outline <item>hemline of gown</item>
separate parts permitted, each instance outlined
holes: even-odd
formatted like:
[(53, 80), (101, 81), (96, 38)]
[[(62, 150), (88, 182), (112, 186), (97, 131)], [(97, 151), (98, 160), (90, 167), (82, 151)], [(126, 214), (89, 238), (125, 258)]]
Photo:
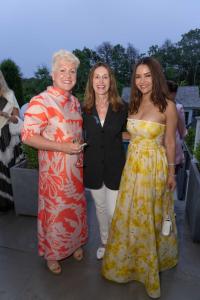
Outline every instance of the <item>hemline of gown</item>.
[(85, 241), (78, 246), (74, 249), (72, 250), (74, 251), (70, 251), (69, 254), (64, 255), (57, 257), (53, 257), (49, 258), (49, 257), (47, 258), (44, 252), (43, 254), (42, 251), (39, 251), (38, 255), (41, 257), (42, 257), (46, 260), (56, 260), (58, 261), (66, 259), (72, 255), (73, 255), (74, 252), (78, 249), (83, 246), (87, 243), (87, 240)]

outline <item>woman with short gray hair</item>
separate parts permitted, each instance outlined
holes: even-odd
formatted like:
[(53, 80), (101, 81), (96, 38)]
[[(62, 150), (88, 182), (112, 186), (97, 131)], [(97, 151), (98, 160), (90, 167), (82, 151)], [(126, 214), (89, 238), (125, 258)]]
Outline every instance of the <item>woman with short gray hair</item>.
[(86, 242), (87, 236), (86, 205), (83, 183), (82, 156), (82, 117), (80, 111), (80, 105), (78, 101), (72, 94), (72, 90), (76, 83), (76, 77), (79, 60), (74, 54), (65, 50), (60, 50), (53, 55), (52, 74), (53, 86), (48, 87), (47, 90), (36, 96), (31, 100), (28, 108), (25, 114), (24, 125), (22, 133), (22, 140), (27, 144), (38, 149), (39, 163), (39, 200), (38, 223), (38, 233), (39, 255), (44, 256), (47, 262), (47, 266), (50, 271), (55, 274), (61, 274), (61, 269), (60, 260), (73, 255), (75, 259), (80, 260), (83, 258), (83, 254), (82, 245)]

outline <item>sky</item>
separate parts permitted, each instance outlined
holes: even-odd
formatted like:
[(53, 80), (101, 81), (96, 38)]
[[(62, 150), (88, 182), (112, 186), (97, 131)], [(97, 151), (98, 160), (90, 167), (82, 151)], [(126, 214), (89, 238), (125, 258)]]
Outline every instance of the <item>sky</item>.
[(161, 46), (166, 39), (170, 39), (173, 43), (180, 41), (182, 35), (193, 29), (200, 28), (200, 0), (102, 0), (1, 0), (0, 10), (1, 14), (0, 21), (0, 61), (10, 58), (18, 65), (24, 78), (28, 78), (34, 75), (38, 67), (45, 65), (50, 69), (52, 54), (60, 49), (73, 50), (87, 47), (94, 50), (104, 42), (109, 42), (113, 45), (120, 44), (126, 48), (130, 42), (140, 53), (146, 53), (151, 45), (156, 45)]

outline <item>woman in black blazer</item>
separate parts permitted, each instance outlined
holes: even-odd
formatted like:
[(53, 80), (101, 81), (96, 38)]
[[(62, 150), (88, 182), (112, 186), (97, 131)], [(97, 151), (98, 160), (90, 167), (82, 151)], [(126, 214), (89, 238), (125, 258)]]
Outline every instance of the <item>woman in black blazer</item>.
[(84, 181), (85, 187), (90, 189), (93, 198), (95, 202), (96, 212), (100, 230), (101, 241), (102, 245), (97, 249), (97, 258), (100, 259), (103, 257), (108, 236), (109, 227), (113, 216), (121, 176), (125, 161), (125, 153), (122, 138), (122, 133), (126, 131), (126, 126), (128, 110), (127, 104), (121, 101), (118, 93), (114, 76), (109, 66), (104, 63), (98, 63), (91, 69), (86, 88), (83, 110), (83, 121), (85, 140), (88, 144), (85, 148), (84, 153)]

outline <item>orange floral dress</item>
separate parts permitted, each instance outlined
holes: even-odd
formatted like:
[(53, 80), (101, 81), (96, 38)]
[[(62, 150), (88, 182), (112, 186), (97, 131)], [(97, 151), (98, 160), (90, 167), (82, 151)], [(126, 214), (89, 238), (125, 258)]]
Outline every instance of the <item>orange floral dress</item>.
[[(77, 249), (86, 242), (87, 236), (86, 203), (83, 184), (83, 168), (76, 162), (81, 159), (76, 155), (69, 155), (62, 152), (38, 150), (39, 164), (39, 197), (38, 220), (38, 238), (39, 254), (49, 260), (59, 260), (65, 258), (70, 255)], [(74, 96), (66, 97), (65, 93), (53, 87), (48, 87), (47, 90), (32, 99), (26, 112), (22, 134), (22, 140), (24, 141), (34, 135), (38, 134), (51, 141), (64, 142), (70, 142), (75, 138), (82, 136), (82, 118), (80, 112), (80, 105), (78, 101)]]

